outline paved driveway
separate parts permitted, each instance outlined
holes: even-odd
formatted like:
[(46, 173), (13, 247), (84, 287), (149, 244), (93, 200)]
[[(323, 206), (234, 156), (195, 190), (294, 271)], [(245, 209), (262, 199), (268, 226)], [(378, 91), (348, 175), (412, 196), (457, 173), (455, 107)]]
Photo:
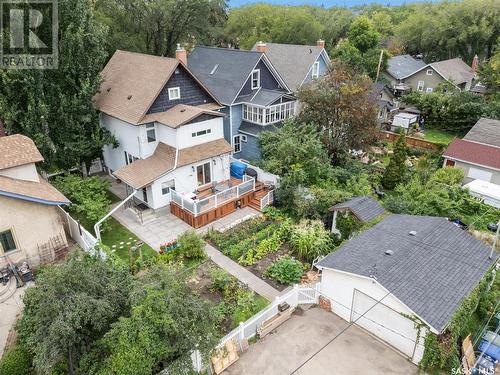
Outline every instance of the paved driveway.
[[(306, 311), (298, 310), (294, 316), (278, 328), (276, 332), (267, 336), (253, 344), (246, 352), (242, 354), (239, 360), (225, 371), (224, 375), (254, 374), (263, 375), (290, 375), (303, 363), (349, 324), (332, 313), (327, 312), (318, 308), (313, 308)], [(298, 370), (295, 374), (307, 375), (354, 374), (386, 375), (393, 374), (404, 375), (418, 374), (418, 368), (395, 351), (356, 326), (352, 326)]]

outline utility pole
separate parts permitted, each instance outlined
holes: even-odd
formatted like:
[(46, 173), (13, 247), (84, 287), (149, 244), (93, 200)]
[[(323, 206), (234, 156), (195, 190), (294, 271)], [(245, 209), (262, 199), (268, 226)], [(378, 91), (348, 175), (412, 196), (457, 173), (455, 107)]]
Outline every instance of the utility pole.
[(489, 258), (490, 259), (494, 258), (493, 257), (493, 254), (496, 248), (496, 244), (499, 236), (500, 228), (500, 220), (497, 224), (497, 227), (495, 236), (492, 247), (491, 252)]
[(378, 65), (377, 72), (376, 76), (375, 83), (377, 83), (379, 77), (381, 65), (383, 59), (383, 55), (384, 51), (382, 50), (381, 49), (380, 54)]

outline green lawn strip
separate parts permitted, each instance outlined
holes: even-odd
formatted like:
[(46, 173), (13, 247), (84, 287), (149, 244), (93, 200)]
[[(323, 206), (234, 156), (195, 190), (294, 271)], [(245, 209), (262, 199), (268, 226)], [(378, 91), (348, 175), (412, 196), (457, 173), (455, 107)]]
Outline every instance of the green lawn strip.
[[(103, 243), (112, 249), (116, 250), (116, 254), (121, 258), (125, 260), (129, 260), (129, 252), (130, 246), (133, 246), (136, 242), (141, 240), (122, 225), (114, 218), (111, 217), (106, 220), (106, 229), (101, 234), (101, 238)], [(148, 244), (144, 243), (141, 248), (144, 259), (156, 256), (159, 254), (151, 248)], [(132, 245), (126, 245), (129, 241)], [(111, 247), (116, 244), (115, 248)], [(122, 246), (121, 242), (125, 243)], [(134, 256), (137, 257), (138, 253)]]
[(109, 190), (108, 191), (107, 189), (106, 194), (108, 198), (111, 202), (111, 204), (116, 203), (121, 201), (122, 199), (120, 198)]
[(428, 129), (424, 130), (424, 139), (430, 142), (447, 146), (456, 136), (455, 134), (450, 133), (437, 129)]

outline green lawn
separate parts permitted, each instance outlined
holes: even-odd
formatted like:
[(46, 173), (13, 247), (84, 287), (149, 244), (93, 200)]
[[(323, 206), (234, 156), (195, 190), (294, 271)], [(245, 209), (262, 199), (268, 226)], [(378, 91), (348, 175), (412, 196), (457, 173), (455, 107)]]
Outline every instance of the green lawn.
[(441, 130), (435, 129), (427, 129), (424, 131), (424, 135), (425, 133), (424, 139), (431, 142), (439, 144), (448, 145), (456, 136), (455, 134), (449, 133)]
[[(102, 243), (109, 246), (111, 250), (115, 250), (117, 255), (124, 260), (129, 260), (129, 249), (140, 239), (123, 226), (114, 218), (110, 217), (105, 222), (106, 229), (101, 234)], [(142, 254), (144, 258), (148, 258), (156, 256), (157, 252), (148, 245), (144, 243), (141, 248)], [(137, 253), (134, 258), (138, 256)]]

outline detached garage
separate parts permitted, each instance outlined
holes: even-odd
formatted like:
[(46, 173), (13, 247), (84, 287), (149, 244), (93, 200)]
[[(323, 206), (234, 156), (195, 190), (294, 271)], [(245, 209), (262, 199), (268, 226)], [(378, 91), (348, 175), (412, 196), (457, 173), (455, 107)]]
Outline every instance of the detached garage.
[(397, 349), (417, 365), (423, 357), (425, 336), (430, 332), (437, 334), (443, 333), (453, 315), (463, 300), (479, 282), (498, 256), (489, 259), (490, 249), (467, 232), (459, 228), (445, 218), (407, 215), (392, 215), (357, 236), (319, 262), (316, 266), (322, 270), (321, 292), (324, 297), (329, 299), (332, 311), (344, 319), (365, 329)]

